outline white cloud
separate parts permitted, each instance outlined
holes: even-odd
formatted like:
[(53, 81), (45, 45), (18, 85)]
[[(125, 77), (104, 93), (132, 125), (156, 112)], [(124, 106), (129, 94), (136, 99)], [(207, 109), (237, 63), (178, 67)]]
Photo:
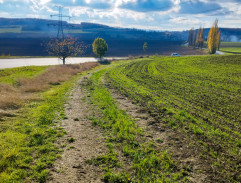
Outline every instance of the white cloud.
[(204, 20), (197, 18), (180, 17), (174, 17), (169, 20), (169, 22), (173, 25), (175, 25), (180, 28), (181, 27), (188, 29), (193, 28), (191, 27), (197, 28), (201, 26), (204, 27), (210, 27), (211, 25), (210, 26), (210, 21), (208, 20)]
[(222, 2), (224, 3), (219, 3), (219, 5), (225, 9), (227, 9), (231, 12), (233, 13), (231, 14), (241, 15), (241, 6), (238, 4), (234, 2)]
[[(149, 12), (139, 12), (131, 10), (139, 0), (58, 0), (0, 0), (0, 17), (25, 17), (46, 18), (50, 18), (49, 15), (58, 13), (54, 3), (59, 3), (66, 7), (67, 10), (64, 10), (64, 14), (70, 14), (73, 18), (74, 22), (86, 21), (91, 22), (95, 22), (104, 24), (134, 28), (162, 30), (178, 30), (189, 29), (193, 26), (197, 28), (201, 25), (207, 27), (211, 26), (216, 17), (220, 19), (220, 26), (225, 27), (241, 27), (241, 9), (240, 2), (237, 0), (170, 0), (172, 7), (164, 11), (152, 11), (148, 9)], [(183, 14), (183, 6), (188, 4), (192, 9), (192, 3), (198, 6), (198, 3), (205, 4), (204, 7), (208, 7), (207, 3), (219, 5), (221, 9), (215, 12), (217, 14), (212, 14), (203, 13), (195, 14), (195, 10), (191, 17), (188, 11)], [(22, 11), (8, 11), (7, 6), (8, 3), (13, 7), (19, 7), (17, 9)], [(122, 9), (123, 5), (127, 5), (128, 3), (132, 3), (132, 8), (128, 8)], [(140, 0), (146, 3), (147, 0)], [(203, 12), (201, 8), (199, 12)]]

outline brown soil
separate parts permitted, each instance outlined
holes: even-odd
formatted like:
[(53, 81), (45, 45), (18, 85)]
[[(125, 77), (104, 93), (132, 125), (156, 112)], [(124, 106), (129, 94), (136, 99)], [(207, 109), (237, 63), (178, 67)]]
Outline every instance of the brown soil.
[[(80, 84), (84, 81), (85, 78), (81, 78), (76, 85), (73, 90), (68, 104), (66, 104), (66, 111), (67, 119), (63, 120), (61, 127), (66, 130), (67, 134), (65, 137), (59, 140), (58, 144), (60, 147), (66, 146), (63, 150), (62, 159), (57, 160), (53, 168), (50, 173), (50, 177), (48, 182), (59, 183), (96, 183), (101, 182), (102, 171), (100, 168), (89, 165), (85, 161), (97, 156), (98, 154), (102, 154), (106, 152), (105, 140), (101, 132), (98, 128), (93, 128), (90, 121), (85, 117), (92, 113), (89, 104), (85, 100), (84, 90), (82, 88)], [(75, 141), (71, 143), (69, 142), (72, 137)]]

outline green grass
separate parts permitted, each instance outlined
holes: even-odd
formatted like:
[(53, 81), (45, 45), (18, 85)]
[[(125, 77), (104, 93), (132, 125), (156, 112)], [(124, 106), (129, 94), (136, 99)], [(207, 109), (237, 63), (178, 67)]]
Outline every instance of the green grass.
[(186, 135), (199, 150), (201, 155), (207, 159), (210, 164), (215, 163), (221, 166), (216, 166), (219, 180), (237, 182), (241, 182), (240, 169), (240, 157), (241, 119), (241, 88), (241, 55), (234, 55), (232, 56), (207, 56), (174, 58), (170, 57), (153, 57), (136, 60), (126, 64), (123, 64), (108, 72), (108, 77), (112, 84), (121, 92), (135, 101), (135, 102), (144, 107), (157, 118), (168, 126)]
[(65, 134), (64, 131), (56, 126), (56, 122), (64, 117), (64, 103), (66, 98), (66, 94), (74, 81), (69, 81), (61, 85), (53, 87), (48, 91), (43, 93), (42, 101), (31, 103), (24, 107), (19, 115), (15, 118), (11, 118), (3, 124), (1, 125), (0, 142), (1, 140), (0, 149), (0, 180), (3, 182), (20, 182), (24, 181), (45, 182), (48, 175), (48, 171), (47, 169), (51, 167), (58, 156), (59, 150), (53, 143), (61, 136)]
[(66, 31), (67, 33), (76, 34), (81, 34), (92, 33), (90, 32), (85, 32), (81, 30), (77, 30), (71, 29), (73, 30), (69, 29), (71, 30)]
[[(42, 32), (41, 30), (33, 31), (26, 31), (28, 30), (22, 31), (22, 27), (0, 27), (0, 34), (7, 33), (20, 33), (18, 34), (23, 33), (37, 33)], [(67, 31), (64, 32), (67, 34), (71, 33), (72, 34), (83, 34), (90, 33), (92, 32), (87, 32), (80, 30), (71, 29)]]
[(221, 42), (221, 48), (224, 47), (241, 47), (241, 42)]
[[(225, 55), (241, 54), (241, 42), (221, 42), (220, 48), (220, 52), (221, 51), (225, 53)], [(207, 42), (204, 43), (205, 47), (207, 47)]]
[(7, 69), (1, 69), (0, 72), (0, 81), (1, 83), (10, 84), (16, 84), (17, 81), (21, 78), (32, 78), (44, 72), (48, 67), (49, 66), (29, 66), (27, 67), (22, 67)]
[(223, 47), (219, 49), (221, 50), (220, 51), (227, 53), (240, 54), (241, 54), (241, 47)]
[(21, 33), (22, 29), (22, 27), (8, 28), (6, 28), (0, 27), (0, 34), (3, 33)]
[[(132, 182), (136, 182), (140, 183), (145, 182), (189, 182), (184, 172), (186, 171), (178, 169), (176, 163), (172, 160), (171, 155), (166, 149), (160, 149), (156, 143), (148, 142), (143, 135), (144, 131), (138, 128), (134, 120), (122, 110), (117, 107), (113, 98), (112, 98), (110, 93), (101, 82), (102, 78), (109, 69), (94, 73), (87, 83), (87, 87), (90, 92), (91, 101), (99, 110), (99, 112), (92, 114), (94, 115), (88, 118), (92, 120), (93, 126), (100, 126), (106, 133), (106, 140), (108, 149), (108, 153), (97, 157), (87, 161), (89, 163), (97, 166), (101, 166), (105, 171), (103, 179), (104, 183), (123, 182), (129, 183)], [(126, 158), (128, 162), (128, 165), (124, 162), (120, 160), (120, 155)], [(126, 166), (130, 166), (127, 170)]]
[[(20, 108), (13, 110), (7, 110), (9, 114), (5, 117), (1, 118), (0, 125), (0, 183), (11, 182), (37, 182), (41, 183), (46, 182), (49, 172), (49, 170), (53, 165), (56, 159), (60, 157), (60, 149), (55, 145), (55, 141), (67, 133), (57, 125), (62, 119), (66, 118), (64, 111), (64, 105), (67, 99), (70, 90), (79, 77), (75, 71), (75, 76), (71, 75), (63, 80), (59, 81), (57, 85), (52, 84), (49, 88), (34, 93), (39, 96), (37, 99), (26, 101)], [(0, 70), (1, 82), (5, 82), (9, 85), (15, 84), (17, 80), (23, 77), (27, 77), (29, 81), (33, 78), (43, 77), (48, 72), (44, 72), (47, 67), (23, 67), (19, 68)], [(63, 72), (57, 76), (65, 76), (70, 69), (76, 70), (77, 66), (60, 67), (52, 67), (52, 73), (56, 72), (55, 70), (61, 71)], [(87, 64), (83, 64), (84, 69), (79, 69), (78, 72), (84, 72), (85, 70), (93, 68), (97, 64)], [(46, 83), (56, 77), (54, 76), (48, 75), (49, 78), (44, 77)], [(72, 143), (76, 140), (69, 137), (68, 142)], [(22, 91), (21, 95), (26, 95), (30, 92), (26, 93)], [(2, 109), (0, 113), (7, 112)], [(14, 87), (17, 91), (18, 86)]]

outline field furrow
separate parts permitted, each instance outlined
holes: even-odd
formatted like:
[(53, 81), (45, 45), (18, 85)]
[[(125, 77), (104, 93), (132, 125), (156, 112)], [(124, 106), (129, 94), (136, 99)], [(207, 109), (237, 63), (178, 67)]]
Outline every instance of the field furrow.
[(210, 166), (214, 167), (213, 171), (217, 173), (227, 181), (233, 182), (237, 182), (241, 181), (240, 169), (241, 127), (241, 56), (238, 55), (234, 56), (225, 56), (221, 57), (215, 56), (189, 57), (176, 58), (170, 57), (151, 57), (133, 61), (115, 68), (108, 72), (108, 77), (114, 87), (127, 96), (131, 98), (136, 102), (144, 106), (153, 113), (159, 121), (185, 134), (200, 148), (200, 154), (210, 161)]

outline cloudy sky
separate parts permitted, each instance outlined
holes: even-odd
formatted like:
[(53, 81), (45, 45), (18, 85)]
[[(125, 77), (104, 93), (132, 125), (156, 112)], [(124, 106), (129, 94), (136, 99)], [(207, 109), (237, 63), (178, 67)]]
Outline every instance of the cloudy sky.
[(224, 27), (241, 28), (241, 0), (0, 0), (0, 17), (15, 18), (41, 18), (50, 19), (50, 15), (58, 13), (56, 5), (60, 5), (64, 7), (63, 12), (67, 15), (71, 16), (71, 22), (73, 23), (88, 22), (99, 23), (117, 27), (123, 27), (144, 29), (157, 30), (186, 30), (193, 27), (198, 28), (199, 26), (210, 27), (216, 18), (219, 18), (219, 27)]

